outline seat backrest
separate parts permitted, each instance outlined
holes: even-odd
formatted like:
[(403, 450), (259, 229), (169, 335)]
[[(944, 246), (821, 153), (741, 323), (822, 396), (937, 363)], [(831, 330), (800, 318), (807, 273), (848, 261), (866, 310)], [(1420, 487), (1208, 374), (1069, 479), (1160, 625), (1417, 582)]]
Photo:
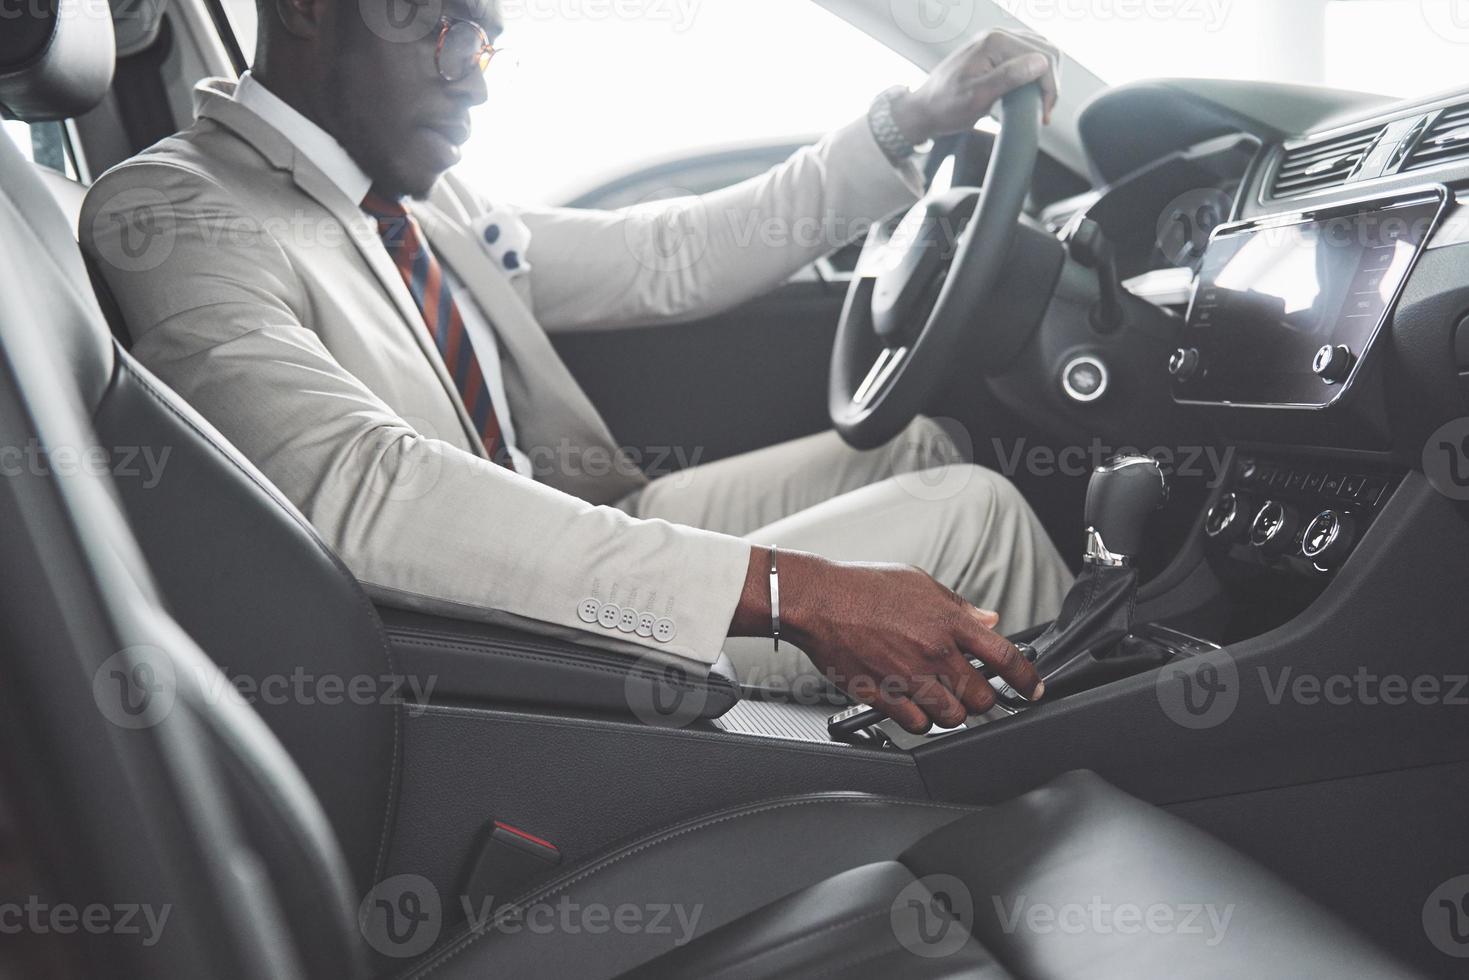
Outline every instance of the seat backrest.
[[(354, 922), (356, 888), (326, 814), (286, 750), (249, 706), (221, 694), (229, 682), (169, 616), (102, 468), (77, 462), (97, 458), (88, 414), (118, 386), (108, 369), (119, 367), (67, 227), (27, 163), (9, 142), (0, 138), (0, 238), (8, 282), (0, 294), (0, 446), (6, 447), (6, 473), (0, 484), (0, 521), (7, 551), (0, 572), (0, 768), (48, 874), (44, 887), (53, 907), (131, 909), (157, 926), (142, 942), (138, 931), (78, 929), (67, 946), (80, 975), (109, 978), (206, 976), (233, 979), (366, 976), (365, 957)], [(159, 429), (161, 438), (184, 439), (182, 432)]]
[(64, 174), (38, 163), (35, 167), (37, 177), (75, 233), (88, 186)]
[[(37, 162), (34, 166), (38, 178), (60, 210), (73, 234), (77, 235), (82, 206), (89, 188), (87, 184)], [(124, 349), (131, 347), (132, 339), (126, 327), (125, 321), (105, 279), (100, 273), (91, 257), (83, 253), (85, 264), (96, 298), (113, 335)]]
[[(399, 749), (398, 673), (377, 615), (358, 583), (291, 504), (211, 426), (116, 345), (107, 330), (69, 226), (26, 162), (7, 143), (0, 197), (7, 207), (0, 233), (7, 279), (23, 280), (40, 296), (53, 297), (27, 319), (8, 318), (0, 327), (0, 343), (41, 340), (60, 366), (100, 445), (87, 453), (88, 467), (105, 466), (168, 612), (236, 683), (286, 748), (319, 797), (348, 861), (359, 895), (381, 877), (396, 803)], [(111, 77), (111, 27), (104, 2), (101, 17), (88, 15), (90, 0), (62, 0), (49, 13), (38, 4), (19, 33), (42, 38), (25, 48), (0, 41), (0, 105), (19, 118), (39, 120), (74, 115), (102, 98)], [(234, 697), (227, 686), (214, 692), (217, 700)], [(17, 61), (2, 60), (14, 49)]]

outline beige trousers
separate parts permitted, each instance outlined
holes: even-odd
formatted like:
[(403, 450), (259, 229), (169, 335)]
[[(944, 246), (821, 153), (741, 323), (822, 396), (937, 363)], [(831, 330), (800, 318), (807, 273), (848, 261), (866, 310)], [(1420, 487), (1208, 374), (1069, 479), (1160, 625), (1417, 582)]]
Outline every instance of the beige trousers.
[[(810, 552), (836, 560), (904, 563), (920, 567), (979, 607), (999, 612), (1001, 632), (1014, 632), (1055, 617), (1073, 578), (1026, 501), (1004, 476), (961, 460), (960, 450), (937, 423), (920, 417), (887, 446), (859, 453), (830, 431), (666, 475), (619, 504), (639, 518), (657, 518), (748, 538), (753, 543)], [(792, 645), (783, 641), (778, 654), (769, 639), (730, 638), (724, 646), (745, 684), (785, 687), (817, 672), (811, 662)]]

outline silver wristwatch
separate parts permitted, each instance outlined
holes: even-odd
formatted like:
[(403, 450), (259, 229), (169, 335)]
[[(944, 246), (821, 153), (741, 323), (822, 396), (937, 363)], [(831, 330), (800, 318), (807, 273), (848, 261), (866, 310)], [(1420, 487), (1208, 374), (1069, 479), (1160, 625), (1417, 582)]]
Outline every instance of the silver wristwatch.
[(889, 160), (896, 166), (911, 157), (917, 148), (902, 131), (894, 119), (892, 109), (893, 102), (900, 96), (908, 94), (908, 89), (903, 86), (895, 86), (881, 92), (871, 104), (868, 114), (869, 126), (878, 145)]

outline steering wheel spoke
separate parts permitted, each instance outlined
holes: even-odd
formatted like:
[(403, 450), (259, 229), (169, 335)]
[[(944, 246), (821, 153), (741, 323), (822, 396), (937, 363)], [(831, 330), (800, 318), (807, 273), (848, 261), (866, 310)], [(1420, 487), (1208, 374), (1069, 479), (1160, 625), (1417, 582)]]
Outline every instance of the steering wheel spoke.
[(901, 366), (910, 349), (901, 346), (884, 348), (878, 355), (872, 366), (852, 397), (853, 406), (863, 408), (876, 396), (882, 392)]

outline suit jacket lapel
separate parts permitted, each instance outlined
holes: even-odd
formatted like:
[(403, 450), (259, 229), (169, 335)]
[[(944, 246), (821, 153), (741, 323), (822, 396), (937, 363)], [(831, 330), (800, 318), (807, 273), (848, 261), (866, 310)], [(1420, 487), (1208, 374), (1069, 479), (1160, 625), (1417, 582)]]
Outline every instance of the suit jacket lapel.
[(217, 79), (203, 83), (196, 90), (196, 114), (229, 128), (264, 155), (278, 169), (290, 171), (297, 186), (338, 221), (386, 293), (452, 401), (469, 443), (481, 457), (488, 454), (431, 337), (424, 325), (423, 316), (378, 235), (375, 222), (360, 209), (360, 202), (351, 202), (338, 186), (298, 150), (287, 138), (246, 107), (233, 100), (234, 82)]
[[(414, 204), (413, 211), (437, 256), (455, 272), (491, 323), (499, 341), (503, 375), (519, 442), (537, 464), (538, 480), (597, 503), (613, 502), (646, 482), (634, 464), (624, 461), (604, 471), (619, 451), (606, 424), (560, 358), (513, 283), (490, 258), (469, 231), (471, 218), (442, 184), (429, 204)], [(562, 454), (584, 453), (591, 448), (607, 460), (562, 458)], [(536, 457), (549, 449), (550, 467)]]
[[(541, 482), (596, 503), (611, 503), (646, 484), (646, 478), (621, 453), (598, 412), (567, 369), (530, 310), (527, 297), (485, 253), (469, 230), (473, 218), (447, 179), (438, 182), (432, 202), (410, 205), (438, 258), (453, 270), (491, 322), (499, 341), (503, 376), (520, 447), (530, 454)], [(488, 455), (400, 273), (378, 237), (374, 222), (280, 132), (232, 98), (235, 82), (215, 78), (196, 87), (196, 114), (226, 127), (255, 148), (277, 169), (290, 172), (298, 188), (339, 222), (396, 309), (452, 402), (469, 444), (482, 456)]]

